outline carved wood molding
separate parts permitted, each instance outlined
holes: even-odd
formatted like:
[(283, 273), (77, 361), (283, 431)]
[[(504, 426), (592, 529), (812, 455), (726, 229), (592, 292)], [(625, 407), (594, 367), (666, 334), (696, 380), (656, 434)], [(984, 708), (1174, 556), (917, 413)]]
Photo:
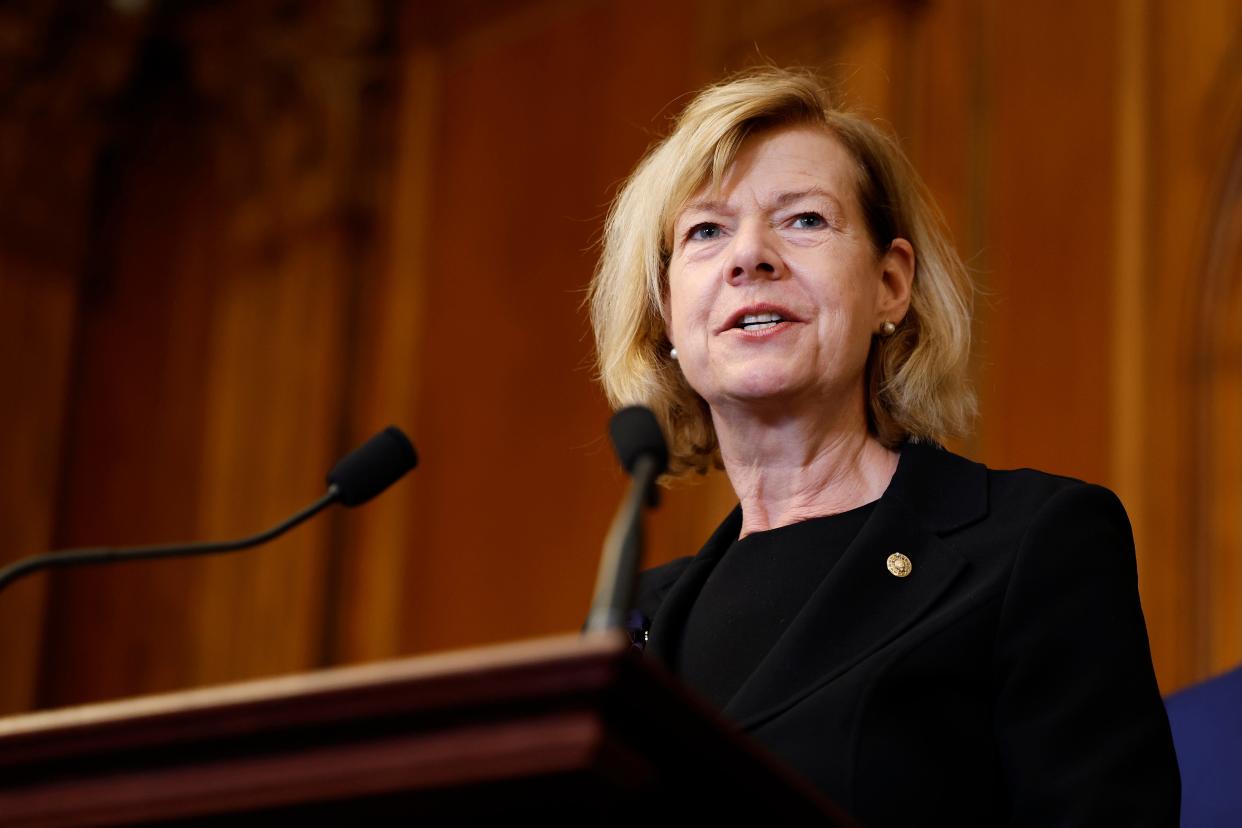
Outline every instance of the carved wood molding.
[(199, 7), (186, 13), (176, 30), (187, 52), (194, 91), (201, 96), (211, 142), (217, 193), (231, 213), (231, 229), (241, 243), (267, 243), (296, 229), (345, 212), (370, 212), (374, 199), (369, 155), (382, 140), (370, 128), (375, 119), (385, 121), (395, 58), (395, 11), (377, 0), (329, 0), (317, 3), (231, 2)]
[(0, 198), (7, 206), (0, 219), (0, 243), (6, 250), (74, 266), (86, 246), (94, 183), (102, 151), (125, 149), (150, 119), (170, 116), (163, 102), (150, 100), (148, 88), (164, 70), (149, 59), (156, 50), (172, 56), (185, 67), (184, 89), (175, 90), (179, 110), (170, 117), (188, 119), (209, 146), (210, 178), (238, 240), (264, 243), (328, 216), (370, 209), (376, 182), (367, 160), (384, 143), (370, 123), (384, 119), (396, 42), (395, 7), (380, 0), (328, 0), (314, 4), (225, 0), (195, 4), (126, 2), (82, 4), (66, 1), (0, 9)]
[(64, 0), (60, 2), (8, 4), (0, 8), (0, 204), (0, 241), (7, 253), (50, 264), (56, 268), (72, 267), (80, 255), (85, 235), (93, 171), (98, 149), (106, 135), (108, 109), (130, 70), (138, 42), (148, 22), (145, 14), (116, 11), (116, 5), (75, 3)]
[[(838, 82), (855, 67), (837, 65), (843, 45), (852, 39), (860, 26), (877, 19), (905, 20), (924, 4), (919, 0), (784, 0), (780, 2), (755, 3), (744, 0), (699, 0), (704, 27), (702, 31), (703, 47), (702, 61), (710, 73), (717, 74), (726, 67), (734, 69), (767, 62), (775, 57), (785, 63), (796, 61), (821, 71)], [(779, 49), (779, 55), (766, 54), (765, 47)]]

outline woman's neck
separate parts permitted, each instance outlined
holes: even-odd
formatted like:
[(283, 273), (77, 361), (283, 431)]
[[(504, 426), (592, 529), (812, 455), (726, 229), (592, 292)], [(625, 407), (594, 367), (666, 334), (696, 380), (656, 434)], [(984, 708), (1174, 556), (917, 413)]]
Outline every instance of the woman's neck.
[(825, 418), (822, 411), (817, 417), (758, 422), (746, 417), (713, 417), (726, 471), (743, 509), (743, 521), (740, 537), (812, 518), (844, 512), (878, 499), (887, 488), (897, 467), (899, 453), (886, 448), (867, 431), (864, 417)]

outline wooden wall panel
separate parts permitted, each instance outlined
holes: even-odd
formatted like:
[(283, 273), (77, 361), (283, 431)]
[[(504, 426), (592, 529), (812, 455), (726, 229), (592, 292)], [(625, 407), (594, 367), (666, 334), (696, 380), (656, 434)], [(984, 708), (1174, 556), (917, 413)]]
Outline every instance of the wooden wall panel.
[[(161, 120), (136, 142), (133, 155), (116, 159), (119, 196), (107, 221), (107, 249), (96, 250), (84, 292), (65, 445), (65, 463), (54, 544), (58, 548), (149, 543), (191, 536), (195, 521), (193, 502), (202, 480), (197, 446), (206, 402), (201, 385), (187, 381), (205, 372), (207, 319), (202, 310), (211, 300), (207, 283), (192, 278), (193, 264), (186, 251), (202, 244), (203, 214), (185, 194), (194, 190), (183, 171), (203, 168), (204, 148), (199, 134), (183, 125)], [(41, 702), (52, 705), (183, 686), (189, 683), (189, 613), (196, 587), (192, 566), (153, 562), (66, 570), (52, 574), (50, 597), (58, 611), (50, 613), (45, 638)], [(164, 182), (180, 175), (188, 187), (171, 194)]]
[(1197, 269), (1199, 286), (1195, 330), (1198, 349), (1194, 356), (1196, 473), (1196, 595), (1202, 627), (1197, 632), (1196, 673), (1217, 674), (1242, 663), (1242, 509), (1242, 343), (1242, 61), (1242, 13), (1233, 5), (1216, 5), (1212, 8), (1222, 25), (1216, 30), (1195, 32), (1214, 61), (1199, 111), (1203, 126), (1199, 147), (1201, 163), (1210, 170), (1207, 200), (1209, 219), (1202, 224), (1201, 264)]
[[(4, 387), (4, 404), (0, 408), (0, 473), (0, 564), (52, 548), (61, 436), (76, 309), (76, 278), (69, 272), (0, 256), (0, 387)], [(0, 681), (0, 713), (26, 709), (35, 705), (46, 588), (46, 579), (35, 576), (0, 593), (0, 665), (4, 665), (5, 680)]]
[(1146, 520), (1149, 511), (1144, 483), (1143, 450), (1146, 442), (1147, 414), (1143, 394), (1147, 365), (1148, 338), (1145, 329), (1145, 293), (1142, 287), (1148, 282), (1151, 239), (1146, 227), (1149, 209), (1146, 200), (1150, 174), (1150, 145), (1147, 130), (1150, 114), (1150, 44), (1148, 34), (1150, 11), (1148, 2), (1119, 3), (1117, 20), (1118, 88), (1115, 106), (1117, 135), (1114, 166), (1117, 183), (1114, 198), (1115, 231), (1113, 250), (1113, 270), (1110, 288), (1113, 314), (1110, 373), (1111, 420), (1110, 424), (1111, 484), (1128, 509), (1140, 556), (1144, 557), (1143, 575), (1151, 571), (1152, 550), (1149, 546)]
[[(1238, 85), (1242, 14), (1235, 4), (1214, 0), (1202, 0), (1173, 9), (1161, 3), (1150, 6), (1147, 32), (1150, 59), (1149, 165), (1146, 198), (1149, 266), (1144, 275), (1142, 298), (1148, 348), (1144, 390), (1149, 434), (1142, 448), (1145, 468), (1147, 545), (1158, 557), (1145, 583), (1157, 667), (1165, 689), (1172, 689), (1242, 661), (1242, 651), (1215, 648), (1233, 635), (1215, 608), (1237, 606), (1240, 598), (1225, 583), (1242, 549), (1220, 547), (1211, 530), (1215, 515), (1236, 514), (1239, 492), (1229, 487), (1230, 474), (1242, 461), (1230, 439), (1216, 440), (1217, 417), (1229, 409), (1210, 410), (1215, 374), (1208, 365), (1222, 366), (1238, 317), (1229, 311), (1230, 291), (1219, 289), (1239, 277), (1227, 267), (1211, 268), (1209, 252), (1215, 244), (1230, 244), (1217, 235), (1237, 201), (1228, 196), (1229, 171), (1238, 154), (1242, 92)], [(1237, 432), (1236, 423), (1221, 433)]]
[[(1135, 527), (1140, 551), (1149, 563), (1139, 573), (1157, 675), (1166, 693), (1204, 676), (1194, 668), (1197, 630), (1192, 522), (1193, 506), (1190, 439), (1190, 362), (1186, 351), (1193, 327), (1189, 314), (1194, 282), (1185, 268), (1187, 237), (1171, 226), (1160, 201), (1168, 196), (1162, 180), (1169, 165), (1176, 164), (1163, 142), (1170, 137), (1184, 148), (1184, 134), (1166, 135), (1160, 124), (1171, 95), (1180, 101), (1185, 95), (1187, 76), (1166, 74), (1163, 42), (1174, 40), (1160, 3), (1138, 5), (1131, 11), (1141, 18), (1126, 25), (1128, 39), (1137, 41), (1137, 71), (1126, 81), (1139, 87), (1140, 159), (1133, 163), (1141, 166), (1137, 193), (1133, 170), (1123, 191), (1137, 199), (1137, 228), (1128, 228), (1128, 237), (1120, 240), (1137, 266), (1131, 275), (1131, 298), (1138, 303), (1143, 330), (1137, 394), (1141, 409), (1138, 423), (1143, 439), (1127, 447), (1132, 476), (1139, 465), (1142, 477)], [(1171, 254), (1180, 261), (1173, 268), (1165, 257)], [(1179, 214), (1186, 208), (1183, 200), (1175, 212)]]
[[(349, 445), (359, 444), (378, 430), (394, 423), (411, 435), (419, 451), (428, 448), (412, 425), (422, 390), (419, 356), (422, 337), (435, 154), (436, 127), (440, 117), (440, 59), (435, 49), (422, 43), (422, 18), (413, 14), (403, 22), (412, 31), (402, 34), (406, 46), (399, 61), (392, 143), (400, 149), (392, 163), (391, 185), (384, 191), (373, 278), (359, 280), (357, 361), (352, 370), (347, 433)], [(332, 577), (335, 588), (328, 591), (326, 657), (339, 663), (393, 657), (402, 652), (402, 614), (410, 589), (407, 565), (421, 550), (419, 528), (413, 518), (420, 470), (362, 511), (340, 516)]]
[[(65, 26), (62, 11), (49, 3), (0, 10), (0, 204), (0, 362), (0, 458), (0, 561), (6, 562), (51, 549), (55, 532), (63, 429), (71, 388), (71, 373), (82, 267), (90, 238), (91, 188), (98, 145), (107, 128), (98, 120), (99, 107), (114, 95), (130, 65), (137, 26), (91, 7), (78, 10), (83, 26)], [(47, 579), (37, 576), (0, 594), (0, 714), (36, 705)]]
[[(370, 231), (371, 127), (385, 112), (384, 44), (369, 37), (368, 6), (348, 3), (303, 10), (242, 3), (166, 8), (154, 14), (142, 42), (140, 63), (109, 110), (115, 120), (108, 148), (96, 161), (94, 205), (69, 399), (55, 541), (58, 546), (220, 538), (250, 534), (270, 526), (319, 496), (342, 441), (354, 271), (365, 263), (357, 253)], [(59, 573), (52, 579), (41, 663), (41, 704), (62, 704), (314, 668), (328, 659), (329, 562), (335, 524), (327, 517), (266, 548), (233, 557), (129, 564)]]
[(651, 117), (684, 88), (678, 33), (685, 24), (665, 12), (665, 26), (648, 25), (659, 4), (624, 9), (592, 4), (568, 10), (553, 7), (544, 25), (532, 31), (523, 16), (509, 32), (503, 19), (443, 54), (436, 170), (428, 211), (431, 245), (423, 262), (418, 359), (419, 397), (411, 422), (425, 458), (408, 492), (413, 535), (405, 566), (406, 605), (400, 623), (406, 649), (418, 650), (575, 629), (585, 616), (600, 536), (623, 483), (603, 435), (608, 413), (591, 379), (590, 338), (580, 303), (594, 263), (593, 246), (609, 192), (650, 139)]
[(987, 357), (982, 378), (981, 459), (1000, 468), (1029, 465), (1098, 482), (1108, 483), (1108, 364), (1111, 319), (1110, 286), (1113, 222), (1113, 112), (1106, 104), (1116, 93), (1115, 13), (1111, 2), (1076, 7), (1072, 27), (1046, 6), (1000, 3), (988, 9), (985, 28), (993, 73), (987, 83), (990, 136), (987, 196), (987, 242), (981, 262), (988, 288), (979, 312), (986, 316), (987, 339), (980, 344)]
[(1208, 674), (1219, 674), (1242, 662), (1242, 507), (1242, 387), (1242, 232), (1242, 191), (1238, 190), (1236, 173), (1229, 205), (1222, 205), (1231, 214), (1232, 248), (1227, 264), (1230, 283), (1210, 321), (1218, 328), (1203, 378), (1212, 385), (1203, 400), (1211, 405), (1203, 413), (1212, 461), (1199, 471), (1203, 491), (1201, 567), (1205, 572), (1201, 600), (1205, 606), (1201, 669)]
[[(215, 305), (204, 384), (206, 391), (198, 529), (200, 536), (223, 537), (246, 535), (279, 521), (323, 493), (325, 472), (334, 464), (342, 394), (342, 361), (348, 286), (341, 273), (348, 271), (340, 228), (329, 225), (303, 228), (300, 243), (276, 262), (231, 261), (214, 284)], [(206, 558), (195, 568), (199, 592), (190, 639), (203, 644), (192, 671), (194, 684), (216, 683), (238, 677), (304, 670), (322, 664), (327, 555), (332, 523), (329, 517), (299, 528), (292, 535), (248, 554)]]

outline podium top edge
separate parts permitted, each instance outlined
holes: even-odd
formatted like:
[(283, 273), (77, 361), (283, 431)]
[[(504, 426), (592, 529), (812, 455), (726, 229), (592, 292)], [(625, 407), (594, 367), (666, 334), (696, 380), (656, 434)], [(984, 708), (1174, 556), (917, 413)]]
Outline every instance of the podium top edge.
[(280, 702), (289, 699), (336, 694), (367, 687), (410, 683), (434, 678), (492, 672), (575, 659), (608, 661), (624, 654), (631, 648), (624, 634), (612, 631), (603, 633), (569, 634), (474, 647), (361, 664), (326, 668), (300, 673), (14, 715), (0, 719), (0, 742), (26, 735), (104, 725), (117, 722), (238, 706)]

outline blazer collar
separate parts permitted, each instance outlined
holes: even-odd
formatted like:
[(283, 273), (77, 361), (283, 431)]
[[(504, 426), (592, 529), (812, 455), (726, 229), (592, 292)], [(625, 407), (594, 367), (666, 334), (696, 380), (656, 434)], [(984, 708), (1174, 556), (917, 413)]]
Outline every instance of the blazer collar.
[[(981, 519), (987, 512), (986, 468), (932, 445), (908, 443), (903, 445), (897, 471), (867, 522), (823, 582), (723, 710), (725, 716), (745, 728), (753, 728), (810, 694), (898, 636), (928, 609), (967, 564), (941, 536)], [(670, 663), (688, 614), (710, 572), (740, 533), (742, 514), (739, 506), (726, 518), (672, 586), (652, 622), (646, 654)], [(898, 579), (887, 570), (888, 556), (899, 551), (912, 561), (911, 575)]]

